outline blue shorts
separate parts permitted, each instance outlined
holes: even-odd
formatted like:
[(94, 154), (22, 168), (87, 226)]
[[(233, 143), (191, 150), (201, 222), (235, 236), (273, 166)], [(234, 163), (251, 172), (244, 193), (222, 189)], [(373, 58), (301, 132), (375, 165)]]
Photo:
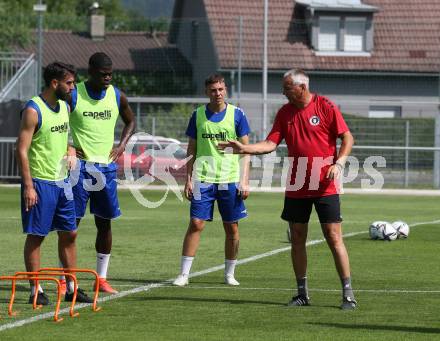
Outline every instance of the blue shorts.
[[(77, 183), (73, 187), (73, 193), (75, 204), (76, 219), (84, 217), (88, 200), (90, 199), (90, 213), (96, 216), (106, 219), (113, 219), (118, 217), (121, 215), (117, 193), (117, 177), (115, 169), (103, 172), (97, 166), (92, 169), (81, 168), (79, 174)], [(71, 181), (76, 182), (71, 173)]]
[(214, 202), (217, 201), (218, 208), (223, 221), (224, 222), (235, 222), (243, 218), (247, 217), (247, 211), (245, 207), (243, 199), (238, 194), (238, 189), (237, 184), (233, 183), (225, 184), (215, 184), (195, 182), (193, 189), (193, 197), (191, 201), (190, 217), (209, 221), (213, 221), (213, 216)]
[(22, 183), (21, 190), (21, 213), (22, 217), (23, 233), (32, 235), (47, 236), (50, 231), (76, 231), (75, 208), (72, 193), (72, 189), (69, 182), (65, 180), (62, 187), (57, 186), (57, 182), (37, 179), (33, 179), (33, 184), (37, 194), (38, 200), (36, 205), (26, 212), (23, 196), (24, 187)]

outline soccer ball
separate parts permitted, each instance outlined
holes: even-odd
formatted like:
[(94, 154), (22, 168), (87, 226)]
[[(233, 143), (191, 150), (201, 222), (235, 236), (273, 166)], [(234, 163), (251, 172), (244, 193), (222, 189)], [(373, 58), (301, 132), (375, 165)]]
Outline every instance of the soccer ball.
[(391, 223), (386, 223), (384, 227), (382, 232), (384, 241), (385, 240), (390, 241), (396, 240), (398, 236), (398, 232)]
[(290, 227), (288, 227), (287, 230), (287, 239), (290, 243), (291, 241), (291, 234)]
[(392, 223), (392, 225), (396, 230), (398, 233), (398, 238), (407, 238), (409, 234), (410, 231), (409, 226), (408, 224), (402, 221), (396, 221)]
[(371, 223), (369, 229), (369, 234), (371, 239), (375, 240), (379, 239), (383, 239), (383, 231), (386, 224), (388, 224), (387, 222), (383, 221), (374, 221), (376, 222)]

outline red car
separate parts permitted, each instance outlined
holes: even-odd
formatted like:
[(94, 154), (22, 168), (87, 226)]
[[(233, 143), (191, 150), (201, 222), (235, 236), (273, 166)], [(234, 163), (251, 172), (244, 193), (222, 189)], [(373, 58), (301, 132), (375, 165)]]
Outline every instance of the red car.
[(177, 180), (181, 180), (186, 178), (186, 151), (179, 140), (157, 136), (152, 136), (140, 133), (135, 135), (130, 140), (126, 147), (125, 151), (117, 160), (119, 178), (130, 178), (132, 177), (136, 179), (146, 174), (154, 176), (158, 180), (170, 174)]

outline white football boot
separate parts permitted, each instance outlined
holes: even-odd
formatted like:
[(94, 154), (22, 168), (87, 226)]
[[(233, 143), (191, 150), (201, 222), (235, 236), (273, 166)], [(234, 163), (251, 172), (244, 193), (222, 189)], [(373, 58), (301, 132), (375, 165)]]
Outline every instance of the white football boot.
[(233, 286), (239, 286), (240, 284), (234, 277), (233, 275), (226, 275), (225, 278), (225, 284)]
[(173, 285), (181, 287), (185, 286), (189, 284), (188, 275), (181, 274), (173, 281)]

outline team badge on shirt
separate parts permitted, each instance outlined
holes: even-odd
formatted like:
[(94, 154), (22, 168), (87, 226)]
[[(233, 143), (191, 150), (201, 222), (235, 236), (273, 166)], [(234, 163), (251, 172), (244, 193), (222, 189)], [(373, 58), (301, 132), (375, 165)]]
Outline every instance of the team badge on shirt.
[(312, 116), (309, 120), (310, 124), (313, 126), (317, 126), (320, 122), (320, 121), (319, 117), (315, 115), (316, 116)]

